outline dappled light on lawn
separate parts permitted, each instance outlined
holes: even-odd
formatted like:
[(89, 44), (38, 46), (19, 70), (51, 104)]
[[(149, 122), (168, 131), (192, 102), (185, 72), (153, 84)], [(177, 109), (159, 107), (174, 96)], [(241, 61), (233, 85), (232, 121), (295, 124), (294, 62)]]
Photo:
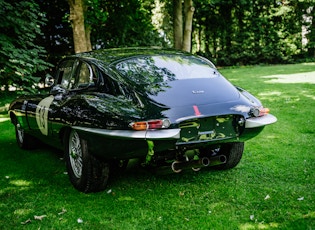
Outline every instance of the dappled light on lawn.
[(20, 216), (24, 215), (28, 215), (33, 211), (30, 209), (17, 209), (13, 212), (14, 214), (15, 215)]
[(278, 91), (271, 91), (269, 92), (262, 92), (257, 95), (261, 96), (280, 96), (282, 93)]
[(248, 223), (241, 225), (239, 229), (241, 230), (245, 230), (260, 229), (272, 229), (280, 227), (278, 223), (265, 223), (263, 222), (257, 223), (256, 224), (254, 219), (254, 223)]
[(282, 92), (276, 91), (266, 91), (268, 92), (264, 92), (258, 93), (258, 95), (261, 101), (262, 100), (266, 100), (273, 101), (278, 99), (278, 96), (279, 98), (282, 94)]
[(13, 180), (9, 182), (11, 183), (10, 184), (21, 187), (27, 187), (31, 185), (32, 183), (28, 181), (24, 180)]
[(10, 176), (6, 176), (4, 177), (7, 182), (1, 190), (0, 188), (0, 196), (4, 196), (18, 192), (20, 192), (28, 190), (32, 188), (33, 187), (33, 183), (29, 181), (25, 180), (19, 179), (12, 180)]
[(264, 82), (268, 83), (304, 83), (315, 84), (315, 71), (311, 72), (299, 73), (291, 74), (287, 74), (281, 75), (283, 74), (275, 75), (263, 76), (260, 78), (271, 79)]
[(279, 139), (279, 137), (275, 135), (268, 135), (264, 137), (267, 139)]
[(0, 118), (0, 123), (3, 122), (10, 120), (9, 118)]
[(315, 100), (315, 95), (312, 95), (308, 94), (304, 91), (301, 92), (304, 93), (304, 96), (309, 98)]
[(311, 93), (312, 88), (310, 87), (308, 87), (306, 91), (306, 87), (304, 91), (296, 91), (294, 94), (283, 91), (284, 92), (272, 91), (262, 92), (258, 94), (259, 98), (263, 101), (267, 100), (270, 102), (275, 102), (281, 100), (283, 104), (294, 104), (299, 102), (308, 98), (315, 100), (315, 93), (313, 96)]

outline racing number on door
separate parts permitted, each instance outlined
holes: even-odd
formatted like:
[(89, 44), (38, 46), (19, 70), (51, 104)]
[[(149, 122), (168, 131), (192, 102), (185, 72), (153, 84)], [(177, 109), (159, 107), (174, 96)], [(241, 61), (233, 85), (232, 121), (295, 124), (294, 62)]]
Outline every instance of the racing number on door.
[(36, 109), (36, 121), (40, 131), (41, 131), (42, 134), (47, 136), (48, 134), (48, 114), (49, 108), (54, 98), (55, 97), (51, 96), (46, 98), (45, 98), (42, 100), (41, 100)]

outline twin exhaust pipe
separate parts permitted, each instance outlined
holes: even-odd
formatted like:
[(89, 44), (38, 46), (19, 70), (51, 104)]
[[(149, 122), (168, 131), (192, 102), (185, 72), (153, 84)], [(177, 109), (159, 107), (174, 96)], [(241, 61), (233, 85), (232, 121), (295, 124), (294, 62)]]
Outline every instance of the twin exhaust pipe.
[(199, 171), (200, 169), (204, 167), (208, 167), (222, 164), (226, 163), (226, 159), (227, 160), (225, 155), (217, 155), (219, 156), (209, 157), (211, 158), (206, 157), (202, 157), (202, 158), (198, 160), (187, 161), (181, 162), (183, 161), (175, 161), (171, 164), (171, 168), (173, 172), (178, 173), (185, 169), (191, 169), (195, 171)]

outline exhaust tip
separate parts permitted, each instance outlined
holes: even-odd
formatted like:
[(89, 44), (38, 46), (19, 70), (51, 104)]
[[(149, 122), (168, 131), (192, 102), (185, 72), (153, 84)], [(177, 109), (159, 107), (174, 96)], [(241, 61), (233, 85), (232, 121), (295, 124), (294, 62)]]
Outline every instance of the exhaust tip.
[(174, 171), (172, 172), (179, 173), (183, 170), (181, 168), (177, 168), (176, 165), (181, 162), (177, 161), (174, 161), (171, 165), (171, 169)]
[(222, 163), (226, 163), (227, 158), (226, 157), (225, 155), (221, 155), (219, 159)]
[(203, 157), (201, 160), (202, 165), (205, 166), (205, 167), (210, 165), (210, 159), (206, 157)]

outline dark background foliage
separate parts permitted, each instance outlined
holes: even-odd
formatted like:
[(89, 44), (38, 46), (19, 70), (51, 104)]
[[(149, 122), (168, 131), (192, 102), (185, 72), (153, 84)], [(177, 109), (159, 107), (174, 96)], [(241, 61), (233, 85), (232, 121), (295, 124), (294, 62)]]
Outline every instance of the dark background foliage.
[[(288, 1), (272, 0), (256, 0), (252, 1), (242, 0), (194, 0), (195, 9), (193, 23), (192, 46), (192, 52), (207, 57), (220, 66), (291, 63), (310, 60), (314, 60), (315, 50), (315, 12), (313, 0)], [(0, 0), (0, 15), (2, 23), (0, 25), (0, 84), (5, 91), (9, 85), (32, 90), (35, 83), (48, 72), (53, 70), (52, 66), (63, 56), (74, 53), (72, 29), (69, 20), (69, 6), (66, 0), (39, 1), (29, 0)], [(110, 0), (106, 1), (96, 0), (86, 0), (86, 23), (91, 29), (91, 41), (93, 49), (116, 47), (137, 46), (156, 46), (173, 47), (173, 6), (172, 1), (128, 0)], [(152, 21), (153, 11), (159, 1), (163, 17), (159, 25), (153, 25)], [(306, 35), (302, 33), (303, 29), (307, 31)]]

